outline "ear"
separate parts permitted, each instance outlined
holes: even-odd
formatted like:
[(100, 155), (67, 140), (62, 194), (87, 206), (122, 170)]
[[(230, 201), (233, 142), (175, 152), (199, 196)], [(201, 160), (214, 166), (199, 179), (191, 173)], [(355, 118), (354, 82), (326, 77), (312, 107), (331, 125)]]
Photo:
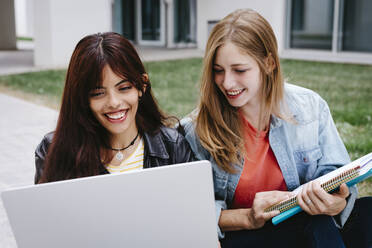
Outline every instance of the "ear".
[(149, 82), (149, 77), (147, 73), (143, 73), (142, 76), (142, 80), (145, 84)]
[(265, 59), (266, 72), (267, 74), (272, 73), (272, 71), (276, 68), (276, 64), (270, 52), (269, 54)]
[(141, 98), (144, 92), (145, 94), (147, 87), (147, 86), (149, 83), (149, 78), (147, 73), (143, 73), (141, 76), (141, 79), (143, 83), (143, 87), (141, 91), (139, 91), (139, 97)]

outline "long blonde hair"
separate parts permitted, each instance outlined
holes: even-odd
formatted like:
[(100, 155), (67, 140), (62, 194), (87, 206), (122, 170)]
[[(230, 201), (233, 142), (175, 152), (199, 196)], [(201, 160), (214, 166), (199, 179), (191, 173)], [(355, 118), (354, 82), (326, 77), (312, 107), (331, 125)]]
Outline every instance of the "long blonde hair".
[(218, 165), (224, 170), (232, 173), (235, 171), (232, 164), (238, 164), (245, 153), (241, 123), (237, 109), (231, 106), (224, 95), (218, 88), (214, 81), (213, 66), (216, 54), (218, 48), (229, 42), (233, 44), (250, 56), (255, 59), (260, 68), (262, 84), (261, 99), (261, 106), (259, 120), (259, 129), (264, 128), (269, 122), (272, 114), (280, 118), (287, 119), (282, 107), (282, 103), (284, 92), (284, 84), (281, 72), (276, 39), (273, 31), (269, 23), (258, 13), (250, 9), (241, 9), (233, 12), (216, 24), (209, 37), (206, 48), (203, 64), (203, 72), (201, 80), (201, 95), (199, 105), (199, 113), (196, 120), (196, 131), (204, 148), (208, 150)]

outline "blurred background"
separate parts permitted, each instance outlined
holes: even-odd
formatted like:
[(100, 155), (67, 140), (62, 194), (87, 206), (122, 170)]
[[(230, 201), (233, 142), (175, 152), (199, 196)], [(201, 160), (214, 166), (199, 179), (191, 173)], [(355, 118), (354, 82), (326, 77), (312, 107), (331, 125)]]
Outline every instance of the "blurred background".
[(62, 1), (48, 0), (1, 0), (0, 5), (0, 50), (10, 50), (28, 48), (33, 50), (32, 62), (36, 66), (66, 66), (74, 46), (84, 35), (97, 32), (114, 31), (122, 34), (134, 43), (141, 46), (160, 47), (170, 49), (192, 47), (203, 50), (210, 30), (217, 22), (229, 13), (239, 8), (251, 8), (256, 10), (260, 13), (271, 23), (278, 39), (279, 49), (282, 58), (360, 63), (372, 63), (372, 34), (371, 30), (372, 22), (372, 1), (368, 0), (232, 0), (114, 0), (66, 0)]

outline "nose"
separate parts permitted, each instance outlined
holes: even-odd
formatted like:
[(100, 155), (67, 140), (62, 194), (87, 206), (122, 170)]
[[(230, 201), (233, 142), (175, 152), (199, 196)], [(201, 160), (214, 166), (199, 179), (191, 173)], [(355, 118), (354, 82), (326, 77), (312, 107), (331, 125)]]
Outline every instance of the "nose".
[(233, 89), (233, 88), (235, 84), (235, 79), (233, 75), (230, 71), (226, 71), (224, 75), (223, 81), (222, 85), (225, 90), (229, 90)]
[(118, 95), (114, 92), (110, 92), (108, 95), (107, 102), (107, 106), (110, 108), (115, 109), (119, 107), (120, 105), (120, 99)]

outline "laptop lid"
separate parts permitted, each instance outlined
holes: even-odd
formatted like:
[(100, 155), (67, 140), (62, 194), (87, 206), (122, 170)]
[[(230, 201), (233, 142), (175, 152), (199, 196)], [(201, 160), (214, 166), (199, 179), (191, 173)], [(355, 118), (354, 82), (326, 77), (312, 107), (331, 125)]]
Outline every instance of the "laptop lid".
[(207, 160), (188, 163), (154, 168), (120, 174), (104, 175), (36, 185), (7, 190), (2, 193), (2, 197), (9, 220), (19, 248), (28, 247), (48, 248), (85, 247), (180, 247), (217, 247), (217, 237), (211, 164)]

